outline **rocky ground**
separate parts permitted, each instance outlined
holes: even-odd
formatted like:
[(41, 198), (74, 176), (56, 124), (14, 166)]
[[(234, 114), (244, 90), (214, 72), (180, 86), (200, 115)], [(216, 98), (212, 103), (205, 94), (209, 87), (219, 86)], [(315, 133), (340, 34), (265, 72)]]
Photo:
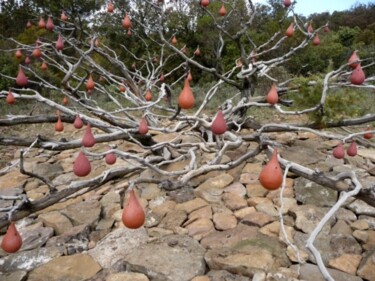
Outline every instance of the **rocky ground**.
[[(161, 190), (154, 184), (140, 184), (137, 189), (140, 200), (147, 211), (146, 224), (138, 230), (126, 229), (121, 222), (122, 204), (126, 198), (124, 191), (129, 178), (107, 183), (99, 189), (61, 202), (17, 222), (17, 226), (23, 239), (23, 245), (20, 251), (14, 254), (0, 253), (0, 280), (19, 281), (91, 280), (174, 281), (233, 281), (260, 280), (279, 281), (295, 280), (317, 281), (324, 280), (311, 253), (305, 248), (306, 240), (317, 223), (338, 198), (337, 192), (290, 174), (287, 179), (282, 210), (280, 199), (280, 190), (268, 191), (262, 188), (257, 179), (266, 156), (262, 154), (238, 167), (226, 172), (212, 172), (196, 178), (185, 188), (172, 191)], [(323, 229), (315, 242), (329, 271), (336, 281), (355, 281), (366, 280), (375, 281), (375, 209), (362, 201), (352, 199), (340, 209)], [(284, 133), (271, 136), (284, 145), (280, 150), (282, 157), (306, 166), (334, 174), (346, 170), (355, 170), (364, 185), (373, 185), (375, 181), (375, 151), (360, 147), (358, 156), (338, 160), (331, 158), (331, 152), (336, 142), (322, 140), (310, 134), (302, 133)], [(58, 153), (33, 148), (26, 158), (26, 169), (45, 175), (60, 189), (64, 189), (69, 182), (77, 180), (72, 171), (73, 163), (78, 150), (65, 151)], [(31, 199), (41, 198), (48, 193), (48, 188), (38, 180), (23, 175), (15, 168), (0, 178), (0, 195), (14, 195), (24, 193)], [(222, 162), (230, 161), (243, 153), (254, 144), (248, 143), (237, 150), (228, 152)], [(91, 178), (103, 172), (107, 167), (103, 160), (95, 160), (93, 172), (86, 178)], [(119, 148), (130, 151), (142, 150), (133, 144), (122, 141), (118, 142)], [(169, 171), (183, 169), (188, 162), (176, 162), (163, 167)], [(18, 157), (18, 150), (4, 150), (2, 159)], [(149, 170), (130, 178), (158, 176)], [(157, 141), (163, 141), (173, 136), (165, 134), (154, 137)], [(116, 166), (133, 165), (128, 161), (118, 159)], [(202, 155), (200, 161), (208, 161), (214, 155)], [(105, 145), (97, 144), (94, 150), (105, 151)], [(280, 213), (283, 219), (286, 236), (282, 232)], [(12, 203), (0, 200), (0, 208)], [(73, 129), (68, 126), (64, 134), (72, 133)], [(297, 252), (288, 241), (298, 248)]]

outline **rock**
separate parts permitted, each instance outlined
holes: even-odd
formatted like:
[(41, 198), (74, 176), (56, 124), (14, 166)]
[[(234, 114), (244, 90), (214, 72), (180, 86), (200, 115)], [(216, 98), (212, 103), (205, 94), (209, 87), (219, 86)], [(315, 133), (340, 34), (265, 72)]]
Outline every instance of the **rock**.
[(258, 227), (243, 225), (245, 224), (239, 223), (235, 228), (223, 231), (216, 231), (211, 233), (205, 237), (200, 241), (201, 245), (207, 249), (219, 248), (224, 247), (232, 247), (241, 241), (252, 238), (252, 237), (256, 237), (259, 228)]
[(83, 201), (69, 206), (65, 209), (61, 211), (64, 215), (71, 219), (71, 222), (72, 220), (74, 226), (76, 226), (82, 224), (86, 224), (90, 226), (92, 226), (99, 221), (99, 219), (101, 211), (101, 206), (99, 202), (95, 200), (90, 200), (88, 201)]
[(375, 231), (371, 230), (367, 230), (369, 231), (366, 231), (367, 238), (365, 243), (367, 244), (363, 245), (363, 249), (367, 250), (371, 250), (375, 245)]
[(369, 228), (369, 224), (366, 220), (362, 219), (360, 219), (358, 220), (353, 222), (350, 226), (352, 229), (357, 230), (368, 230)]
[(271, 223), (270, 223), (259, 229), (259, 232), (265, 235), (273, 237), (278, 237), (280, 232), (280, 223), (279, 221), (275, 221)]
[(355, 221), (357, 220), (357, 216), (351, 211), (345, 208), (340, 208), (335, 214), (337, 220), (343, 220), (349, 222)]
[(333, 268), (337, 269), (350, 274), (352, 275), (356, 275), (356, 272), (362, 258), (361, 255), (349, 254), (344, 254), (342, 255), (329, 261), (329, 266)]
[(120, 273), (116, 273), (109, 275), (106, 281), (149, 281), (148, 277), (145, 275), (140, 273), (132, 272), (122, 272)]
[(51, 236), (52, 238), (53, 232), (54, 234), (54, 229), (50, 227), (38, 227), (34, 229), (29, 228), (31, 227), (27, 227), (19, 230), (19, 232), (22, 238), (23, 243), (21, 248), (20, 251), (30, 250), (33, 249), (38, 248), (44, 245)]
[(120, 194), (117, 192), (112, 190), (107, 193), (101, 198), (100, 203), (102, 207), (105, 207), (112, 204), (117, 203), (121, 204)]
[(183, 210), (174, 210), (176, 211), (169, 212), (162, 220), (159, 225), (159, 227), (173, 230), (176, 227), (180, 227), (186, 221), (187, 217), (187, 215), (185, 211)]
[(361, 147), (361, 148), (358, 149), (357, 153), (358, 155), (363, 157), (364, 158), (368, 159), (373, 162), (375, 162), (375, 152), (374, 150), (370, 148), (371, 149), (366, 149)]
[(151, 211), (159, 216), (163, 217), (165, 214), (171, 211), (175, 210), (177, 204), (173, 201), (168, 200), (167, 201), (165, 197), (160, 197), (156, 199), (149, 202), (149, 208)]
[[(325, 208), (320, 208), (314, 205), (299, 205), (294, 208), (290, 209), (290, 213), (295, 217), (296, 217), (295, 224), (296, 227), (306, 233), (311, 233), (316, 226), (320, 221), (329, 209)], [(330, 223), (326, 224), (323, 228), (326, 232), (330, 230), (330, 226), (334, 220), (335, 219), (331, 218)]]
[(170, 198), (177, 203), (181, 203), (189, 201), (194, 199), (194, 189), (190, 187), (186, 186), (186, 187), (170, 191), (167, 193)]
[(202, 218), (212, 219), (212, 209), (210, 205), (207, 205), (190, 213), (189, 216), (189, 221), (192, 221), (197, 219)]
[(246, 184), (247, 196), (251, 198), (252, 197), (264, 197), (269, 191), (262, 186), (258, 180), (257, 180), (254, 182)]
[(252, 281), (266, 281), (266, 277), (267, 277), (265, 272), (259, 271), (261, 272), (256, 272), (253, 276)]
[[(299, 279), (306, 281), (325, 281), (322, 274), (317, 266), (312, 264), (307, 263), (300, 265), (300, 268), (300, 274)], [(333, 269), (328, 269), (328, 271), (334, 280), (341, 281), (364, 281), (359, 277), (355, 276)], [(290, 268), (294, 269), (297, 269), (298, 265), (294, 265)]]
[(135, 248), (138, 249), (139, 247), (147, 242), (148, 238), (147, 232), (144, 228), (140, 228), (135, 230), (131, 230), (126, 228), (120, 228), (115, 230), (110, 233), (97, 243), (96, 247), (88, 252), (103, 268), (110, 268), (114, 264), (120, 260), (124, 259), (126, 255), (128, 255), (131, 249)]
[(248, 277), (247, 277), (240, 275), (233, 274), (225, 270), (211, 270), (207, 273), (207, 277), (209, 278), (209, 281), (250, 281), (252, 280)]
[(90, 279), (92, 277), (101, 269), (100, 265), (93, 260), (89, 255), (81, 254), (70, 256), (63, 256), (56, 258), (45, 264), (37, 268), (30, 272), (28, 279), (28, 281), (58, 281), (62, 280), (77, 281)]
[(223, 192), (235, 194), (241, 197), (244, 197), (247, 193), (247, 191), (244, 185), (239, 182), (235, 182), (225, 188)]
[[(284, 190), (283, 191), (283, 197), (286, 198), (293, 198), (295, 197), (294, 192), (294, 187), (293, 189), (294, 183), (294, 179), (290, 178), (286, 178), (286, 185)], [(282, 190), (283, 189), (279, 188), (278, 189), (270, 191), (267, 193), (266, 197), (272, 199), (276, 198), (280, 198), (280, 194)]]
[(19, 170), (12, 170), (1, 176), (0, 177), (0, 189), (3, 190), (14, 188), (16, 188), (22, 186), (25, 181), (28, 177), (28, 176), (21, 174)]
[(0, 280), (13, 281), (26, 281), (27, 277), (27, 272), (25, 271), (17, 271), (13, 272), (4, 274), (0, 273)]
[(63, 253), (63, 247), (44, 247), (28, 251), (20, 252), (10, 255), (4, 257), (0, 259), (0, 272), (9, 272), (19, 270), (24, 270), (28, 271), (33, 269), (43, 264), (48, 262), (53, 259), (62, 255)]
[(234, 214), (236, 218), (241, 220), (242, 219), (248, 215), (257, 211), (255, 209), (254, 207), (245, 207), (247, 208), (243, 208), (234, 212)]
[(191, 281), (210, 281), (209, 277), (207, 276), (198, 276), (194, 277)]
[(309, 257), (308, 253), (300, 249), (296, 248), (296, 249), (288, 245), (286, 253), (288, 257), (292, 262), (296, 262), (302, 264), (306, 262)]
[(271, 201), (265, 201), (267, 202), (263, 202), (256, 205), (256, 207), (255, 207), (258, 212), (261, 212), (270, 216), (276, 217), (279, 216), (279, 212), (276, 209), (274, 205)]
[(342, 220), (338, 220), (334, 226), (332, 228), (330, 232), (330, 234), (337, 234), (350, 235), (348, 236), (352, 235), (352, 231), (351, 229), (346, 222)]
[(47, 245), (48, 246), (55, 246), (53, 245), (69, 247), (67, 246), (72, 245), (76, 243), (80, 245), (84, 244), (85, 243), (87, 244), (90, 231), (89, 227), (86, 225), (82, 225), (71, 228), (70, 230), (69, 230), (58, 236), (55, 236), (48, 240)]
[(319, 149), (322, 145), (320, 140), (314, 139), (309, 139), (307, 140), (296, 140), (293, 146), (286, 147), (286, 149), (283, 149), (280, 153), (282, 157), (290, 161), (295, 162), (301, 165), (306, 166), (312, 165), (321, 162), (325, 160), (326, 154), (322, 153)]
[(354, 237), (359, 241), (363, 243), (366, 243), (368, 239), (368, 235), (367, 231), (365, 231), (355, 230), (353, 233), (353, 237)]
[(111, 229), (113, 225), (115, 220), (113, 219), (100, 219), (95, 229), (98, 230), (109, 230)]
[(364, 215), (375, 216), (375, 207), (373, 207), (364, 202), (364, 201), (357, 199), (352, 203), (348, 205), (348, 208), (358, 215)]
[(236, 227), (237, 223), (237, 220), (235, 216), (231, 214), (220, 213), (216, 213), (213, 217), (213, 221), (216, 229), (219, 230), (227, 230)]
[(209, 205), (208, 204), (205, 200), (204, 200), (200, 198), (195, 198), (195, 199), (182, 203), (176, 205), (176, 209), (178, 210), (182, 210), (189, 214), (192, 212), (202, 208)]
[(242, 197), (236, 194), (232, 193), (224, 193), (222, 197), (223, 202), (226, 207), (233, 211), (243, 208), (248, 207), (247, 201)]
[(142, 273), (148, 276), (151, 280), (158, 281), (189, 281), (194, 277), (198, 275), (203, 275), (205, 271), (204, 255), (205, 251), (199, 244), (197, 241), (187, 236), (177, 235), (164, 236), (159, 240), (131, 249), (124, 258), (128, 270)]
[(223, 193), (225, 187), (226, 187), (233, 182), (233, 177), (228, 174), (224, 173), (221, 173), (221, 174), (215, 177), (211, 178), (208, 179), (197, 187), (194, 192), (196, 196), (205, 200), (208, 202), (220, 202), (222, 193)]
[(160, 189), (157, 184), (148, 183), (146, 184), (140, 184), (141, 193), (140, 197), (145, 199), (147, 200), (151, 200), (156, 198), (160, 196), (162, 193)]
[(241, 223), (252, 226), (257, 226), (262, 227), (267, 224), (273, 221), (275, 221), (275, 218), (261, 212), (255, 212), (246, 216), (241, 222)]
[(52, 163), (54, 164), (48, 163), (38, 163), (40, 164), (33, 165), (31, 171), (36, 174), (41, 175), (49, 180), (52, 180), (59, 175), (65, 172), (64, 171), (64, 170), (60, 163)]
[(258, 236), (252, 239), (248, 239), (240, 242), (231, 249), (229, 248), (219, 248), (208, 250), (205, 256), (206, 263), (211, 270), (216, 269), (223, 269), (235, 274), (245, 275), (251, 277), (257, 272), (262, 271), (270, 271), (275, 270), (281, 266), (289, 266), (290, 262), (285, 253), (285, 248), (278, 241), (278, 239), (274, 239), (270, 237), (259, 234)]
[(362, 260), (362, 261), (359, 266), (359, 268), (357, 272), (358, 276), (370, 281), (375, 280), (375, 269), (374, 271), (375, 265), (375, 248), (373, 248), (373, 249), (367, 252)]
[(297, 201), (301, 202), (303, 204), (309, 204), (321, 207), (326, 207), (333, 206), (337, 201), (338, 196), (338, 192), (334, 190), (317, 184), (306, 179), (300, 177), (300, 178), (296, 179), (294, 188)]
[(153, 227), (155, 228), (149, 228), (147, 229), (148, 233), (149, 236), (152, 237), (160, 238), (160, 237), (169, 235), (173, 234), (173, 232), (172, 230), (168, 230), (163, 228)]
[(204, 236), (213, 231), (214, 231), (214, 225), (210, 219), (204, 218), (200, 218), (187, 225), (186, 228), (187, 229), (189, 235), (199, 240)]
[(69, 219), (58, 211), (52, 211), (52, 212), (41, 214), (38, 218), (43, 222), (45, 226), (50, 227), (54, 229), (56, 235), (59, 235), (65, 232), (70, 230), (73, 226)]
[(367, 221), (369, 225), (369, 229), (375, 230), (375, 217), (368, 216), (362, 215), (361, 215), (360, 214), (359, 219), (363, 220), (362, 219)]

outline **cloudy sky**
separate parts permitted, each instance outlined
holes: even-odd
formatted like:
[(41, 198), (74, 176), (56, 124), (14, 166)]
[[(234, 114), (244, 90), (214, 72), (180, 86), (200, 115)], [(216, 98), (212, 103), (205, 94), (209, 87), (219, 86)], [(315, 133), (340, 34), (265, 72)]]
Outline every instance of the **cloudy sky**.
[[(345, 10), (350, 8), (354, 5), (358, 3), (362, 4), (373, 3), (375, 2), (375, 0), (297, 0), (297, 3), (295, 9), (296, 12), (307, 16), (308, 15), (313, 13), (328, 12), (332, 13), (334, 11), (340, 11)], [(266, 3), (266, 0), (255, 0), (254, 2)]]

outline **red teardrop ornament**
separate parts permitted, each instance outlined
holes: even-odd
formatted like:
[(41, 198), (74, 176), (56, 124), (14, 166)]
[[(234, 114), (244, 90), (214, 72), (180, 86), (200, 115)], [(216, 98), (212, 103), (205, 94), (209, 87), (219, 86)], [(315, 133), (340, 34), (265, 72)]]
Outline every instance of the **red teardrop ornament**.
[(222, 110), (219, 110), (215, 118), (212, 123), (211, 127), (211, 131), (216, 135), (220, 135), (225, 133), (227, 129), (227, 124), (224, 117)]
[(124, 225), (128, 228), (132, 229), (136, 229), (140, 227), (144, 224), (145, 218), (145, 213), (134, 191), (135, 190), (130, 190), (128, 199), (123, 211), (122, 216), (122, 221)]
[(90, 74), (88, 79), (86, 83), (86, 90), (93, 90), (95, 86), (95, 83), (93, 79), (91, 74)]
[(16, 58), (18, 59), (22, 58), (23, 55), (21, 50), (18, 49), (15, 53)]
[(359, 64), (359, 56), (358, 56), (356, 51), (354, 51), (350, 57), (348, 61), (348, 65), (353, 69), (355, 69)]
[(13, 105), (15, 102), (15, 98), (11, 90), (10, 89), (6, 98), (6, 101), (9, 105)]
[(284, 0), (284, 7), (288, 8), (292, 3), (291, 4), (291, 0)]
[(161, 73), (159, 78), (160, 82), (164, 82), (165, 80), (164, 74), (162, 73)]
[(107, 6), (107, 12), (109, 13), (113, 13), (114, 11), (114, 6), (112, 1), (110, 1)]
[(111, 165), (112, 165), (116, 162), (117, 158), (115, 153), (111, 152), (113, 153), (109, 153), (105, 155), (105, 160), (106, 164)]
[(58, 132), (62, 132), (64, 130), (64, 126), (61, 120), (61, 118), (59, 114), (57, 122), (55, 124), (55, 131)]
[(282, 179), (283, 177), (281, 168), (278, 161), (277, 151), (276, 147), (273, 152), (272, 156), (268, 163), (263, 168), (259, 176), (259, 180), (262, 186), (267, 189), (270, 190), (274, 190), (280, 187), (282, 183)]
[(144, 135), (148, 133), (148, 123), (146, 119), (147, 118), (141, 118), (139, 125), (138, 131), (140, 135), (141, 134)]
[(196, 47), (198, 48), (194, 51), (194, 55), (196, 56), (200, 56), (201, 52), (199, 47)]
[(39, 58), (43, 55), (42, 54), (41, 50), (39, 46), (38, 46), (33, 50), (32, 54), (35, 58)]
[(14, 222), (11, 222), (5, 235), (2, 240), (1, 247), (5, 252), (10, 253), (14, 253), (18, 251), (21, 248), (22, 244), (22, 239), (18, 231), (17, 230)]
[(308, 26), (307, 31), (309, 33), (313, 33), (314, 30), (313, 29), (311, 21)]
[(48, 69), (48, 66), (46, 62), (42, 62), (41, 68), (44, 72), (45, 71)]
[(32, 24), (29, 20), (26, 25), (26, 29), (27, 27), (28, 29), (32, 27)]
[(65, 11), (62, 11), (60, 18), (62, 21), (67, 21), (68, 19), (67, 15), (66, 15)]
[(285, 33), (286, 36), (288, 37), (292, 37), (294, 34), (294, 26), (293, 22), (292, 22), (287, 29)]
[(350, 79), (351, 83), (355, 85), (362, 85), (365, 80), (366, 79), (365, 74), (360, 64), (357, 65), (357, 66), (352, 72)]
[(187, 76), (187, 79), (190, 83), (193, 79), (193, 78), (191, 73), (190, 70)]
[(79, 115), (76, 115), (75, 119), (73, 124), (76, 129), (81, 129), (83, 126), (83, 122)]
[(333, 156), (337, 159), (343, 159), (345, 155), (345, 151), (342, 143), (339, 143), (333, 150)]
[(274, 83), (273, 83), (270, 90), (269, 91), (266, 97), (266, 101), (270, 104), (274, 105), (275, 104), (278, 102), (278, 95), (276, 87)]
[(52, 31), (53, 31), (54, 28), (54, 24), (52, 18), (49, 16), (47, 20), (46, 27), (47, 30)]
[[(366, 139), (371, 139), (373, 137), (373, 133), (367, 132), (366, 132), (363, 137)], [(370, 131), (371, 129), (369, 126), (366, 130), (366, 131)]]
[(38, 23), (39, 30), (40, 29), (42, 29), (46, 27), (46, 25), (45, 21), (41, 16), (40, 19)]
[(171, 42), (174, 46), (175, 45), (177, 44), (177, 40), (176, 36), (173, 36), (172, 40), (171, 38)]
[(28, 65), (31, 63), (31, 59), (30, 56), (26, 56), (25, 60), (25, 64)]
[(64, 48), (64, 41), (61, 35), (59, 35), (57, 41), (56, 40), (56, 44), (55, 46), (58, 51), (62, 51)]
[(21, 66), (19, 66), (18, 73), (16, 79), (16, 84), (21, 87), (26, 87), (28, 84), (28, 79), (25, 74)]
[(211, 0), (201, 0), (200, 5), (203, 7), (207, 7), (209, 5), (210, 1)]
[(91, 171), (91, 165), (89, 161), (85, 155), (82, 151), (80, 151), (75, 161), (74, 160), (73, 171), (76, 176), (83, 177), (87, 176)]
[(219, 10), (218, 14), (220, 15), (218, 16), (225, 16), (227, 13), (227, 11), (224, 5), (224, 2)]
[(352, 156), (353, 157), (357, 155), (357, 146), (355, 141), (352, 141), (347, 150), (347, 152), (348, 156)]
[(82, 139), (82, 145), (86, 147), (92, 147), (94, 146), (96, 142), (94, 137), (92, 133), (91, 126), (88, 122), (85, 133)]
[(324, 32), (326, 33), (330, 32), (329, 26), (325, 26), (323, 29)]
[(124, 18), (122, 22), (123, 27), (126, 29), (130, 29), (132, 25), (131, 22), (129, 15), (126, 13)]
[(152, 93), (150, 89), (149, 88), (146, 92), (145, 97), (146, 101), (151, 101), (152, 99)]
[(320, 43), (320, 39), (318, 35), (319, 34), (316, 34), (313, 39), (313, 44), (314, 46), (318, 46)]
[(195, 99), (191, 89), (190, 86), (189, 81), (190, 80), (186, 79), (185, 80), (184, 86), (179, 96), (178, 101), (180, 108), (185, 109), (189, 109), (195, 106)]

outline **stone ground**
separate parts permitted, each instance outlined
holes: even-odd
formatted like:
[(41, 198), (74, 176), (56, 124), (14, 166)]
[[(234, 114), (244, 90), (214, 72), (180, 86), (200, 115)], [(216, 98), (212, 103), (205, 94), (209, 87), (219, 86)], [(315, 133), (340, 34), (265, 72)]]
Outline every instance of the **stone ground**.
[[(339, 193), (290, 174), (287, 179), (282, 210), (280, 199), (280, 190), (268, 191), (261, 187), (257, 178), (266, 157), (262, 154), (238, 167), (226, 172), (211, 172), (195, 179), (183, 189), (172, 191), (161, 190), (154, 184), (140, 184), (137, 190), (141, 202), (147, 211), (146, 224), (138, 230), (126, 229), (121, 222), (122, 204), (126, 199), (124, 188), (129, 178), (111, 182), (94, 191), (60, 202), (16, 223), (24, 242), (21, 250), (13, 255), (0, 252), (0, 280), (18, 281), (97, 280), (117, 281), (121, 280), (142, 281), (230, 281), (295, 281), (299, 280), (314, 281), (324, 280), (317, 267), (315, 259), (305, 247), (306, 240), (315, 226), (326, 212), (337, 200)], [(375, 281), (375, 209), (362, 201), (352, 199), (340, 209), (323, 229), (315, 242), (329, 271), (336, 281), (355, 281), (366, 280)], [(373, 185), (375, 181), (375, 150), (359, 147), (359, 156), (337, 160), (331, 157), (332, 148), (337, 144), (333, 141), (325, 141), (305, 133), (284, 133), (270, 136), (284, 145), (280, 150), (282, 157), (306, 166), (334, 174), (346, 170), (355, 170), (364, 185)], [(61, 190), (69, 183), (78, 179), (71, 172), (77, 149), (60, 153), (32, 149), (26, 159), (26, 169), (45, 175)], [(14, 169), (0, 177), (0, 195), (14, 195), (24, 193), (33, 201), (48, 194), (48, 188), (39, 181), (22, 175), (18, 170)], [(248, 143), (236, 151), (229, 151), (222, 161), (229, 161), (241, 154), (254, 144)], [(103, 160), (94, 160), (95, 169), (88, 178), (101, 174), (107, 167)], [(118, 143), (119, 148), (130, 151), (142, 151), (140, 147), (123, 141)], [(2, 159), (17, 159), (18, 150), (10, 148), (3, 155)], [(186, 162), (168, 164), (164, 169), (171, 171), (184, 168)], [(130, 178), (158, 176), (147, 170)], [(94, 151), (106, 151), (106, 145), (96, 144)], [(154, 137), (158, 142), (174, 136), (162, 135)], [(118, 159), (116, 166), (132, 165), (131, 163)], [(200, 161), (208, 161), (214, 155), (202, 155)], [(73, 134), (73, 129), (67, 125), (64, 134)], [(280, 221), (280, 212), (283, 218), (286, 240)], [(0, 207), (5, 207), (10, 201), (0, 201)], [(287, 243), (287, 239), (299, 250)]]

